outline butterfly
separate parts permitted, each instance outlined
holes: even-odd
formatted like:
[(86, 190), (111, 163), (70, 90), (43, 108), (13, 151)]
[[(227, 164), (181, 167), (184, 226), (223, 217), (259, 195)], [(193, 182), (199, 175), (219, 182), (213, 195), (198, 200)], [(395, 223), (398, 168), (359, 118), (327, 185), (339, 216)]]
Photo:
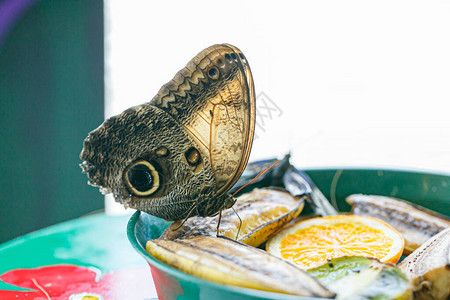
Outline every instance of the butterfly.
[(219, 44), (206, 48), (197, 55), (167, 83), (160, 90), (150, 102), (127, 109), (120, 114), (109, 118), (86, 137), (80, 157), (83, 161), (80, 166), (89, 179), (88, 183), (99, 188), (102, 193), (113, 193), (116, 200), (124, 205), (167, 220), (185, 219), (194, 216), (212, 216), (224, 209), (232, 207), (236, 200), (227, 192), (238, 180), (247, 164), (253, 141), (255, 126), (255, 94), (252, 74), (246, 58), (238, 48), (228, 44)]

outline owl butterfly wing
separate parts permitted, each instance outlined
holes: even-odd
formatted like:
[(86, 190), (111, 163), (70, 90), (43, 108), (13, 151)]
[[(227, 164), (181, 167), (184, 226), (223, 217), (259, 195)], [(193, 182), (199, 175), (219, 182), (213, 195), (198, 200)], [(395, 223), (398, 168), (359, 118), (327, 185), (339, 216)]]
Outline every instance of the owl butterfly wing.
[(179, 71), (171, 81), (162, 87), (151, 103), (167, 112), (180, 122), (188, 134), (197, 144), (203, 159), (207, 159), (212, 168), (217, 186), (217, 195), (221, 195), (227, 192), (239, 178), (247, 164), (253, 140), (255, 125), (255, 94), (253, 80), (250, 68), (245, 57), (239, 49), (231, 45), (223, 44), (212, 46), (202, 51), (188, 63), (186, 67)]

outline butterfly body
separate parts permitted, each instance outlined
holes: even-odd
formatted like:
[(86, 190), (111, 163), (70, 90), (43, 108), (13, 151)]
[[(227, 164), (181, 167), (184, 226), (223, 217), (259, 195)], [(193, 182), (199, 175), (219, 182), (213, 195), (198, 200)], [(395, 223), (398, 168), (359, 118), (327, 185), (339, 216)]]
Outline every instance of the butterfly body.
[(255, 116), (254, 89), (250, 69), (242, 53), (235, 47), (226, 44), (211, 46), (201, 52), (176, 74), (172, 80), (163, 86), (155, 97), (148, 103), (127, 109), (122, 113), (107, 120), (87, 137), (80, 157), (84, 161), (81, 165), (83, 170), (88, 176), (92, 185), (99, 186), (102, 192), (114, 194), (116, 200), (126, 206), (138, 209), (168, 220), (175, 220), (197, 215), (204, 216), (213, 215), (222, 209), (232, 206), (234, 199), (226, 193), (240, 176), (248, 160), (253, 138)]

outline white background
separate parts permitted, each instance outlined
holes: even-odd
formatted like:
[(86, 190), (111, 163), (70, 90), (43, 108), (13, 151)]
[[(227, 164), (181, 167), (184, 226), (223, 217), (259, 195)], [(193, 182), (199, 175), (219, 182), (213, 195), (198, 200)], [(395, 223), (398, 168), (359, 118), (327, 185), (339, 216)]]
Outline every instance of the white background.
[(150, 101), (161, 86), (170, 80), (198, 52), (215, 43), (230, 43), (241, 49), (247, 57), (253, 72), (257, 95), (262, 91), (283, 111), (266, 118), (263, 126), (257, 129), (258, 136), (253, 145), (251, 160), (270, 157), (281, 157), (290, 150), (293, 163), (300, 168), (353, 166), (422, 169), (450, 173), (450, 110), (448, 104), (450, 97), (450, 1), (197, 1), (125, 1), (105, 0), (106, 102), (106, 117), (116, 114), (130, 106)]

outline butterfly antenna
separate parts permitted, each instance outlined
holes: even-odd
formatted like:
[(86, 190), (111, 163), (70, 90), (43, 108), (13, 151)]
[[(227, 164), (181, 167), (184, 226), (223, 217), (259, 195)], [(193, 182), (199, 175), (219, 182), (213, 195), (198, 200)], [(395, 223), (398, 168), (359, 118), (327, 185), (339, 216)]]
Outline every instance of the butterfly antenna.
[(240, 188), (235, 192), (234, 192), (232, 196), (234, 197), (237, 193), (247, 186), (252, 183), (256, 180), (273, 167), (281, 161), (279, 160), (278, 160), (270, 166), (264, 169), (254, 178), (249, 182)]
[(237, 240), (240, 233), (241, 228), (242, 224), (242, 220), (234, 208), (233, 206), (232, 209), (238, 218), (239, 220), (239, 225), (236, 237), (235, 239)]
[(174, 231), (175, 231), (181, 228), (190, 217), (196, 206), (196, 203), (194, 203), (191, 207), (187, 215), (183, 220), (182, 223), (176, 228), (171, 230)]

